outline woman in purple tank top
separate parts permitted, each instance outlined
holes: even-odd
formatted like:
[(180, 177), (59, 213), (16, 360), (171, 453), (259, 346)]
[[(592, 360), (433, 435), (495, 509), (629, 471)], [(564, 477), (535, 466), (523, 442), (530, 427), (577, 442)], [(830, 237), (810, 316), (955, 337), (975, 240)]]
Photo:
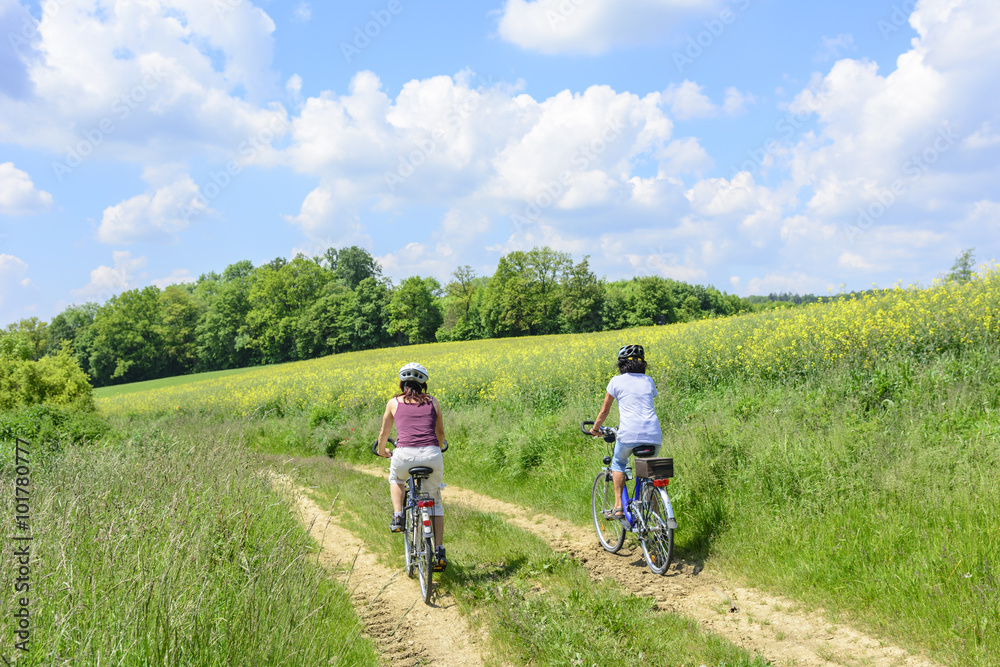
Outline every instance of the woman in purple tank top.
[[(422, 487), (435, 501), (431, 510), (435, 547), (435, 570), (443, 570), (447, 564), (443, 542), (443, 509), (441, 503), (441, 489), (443, 485), (443, 460), (441, 448), (445, 441), (442, 411), (437, 399), (427, 394), (428, 373), (421, 364), (410, 363), (399, 369), (400, 392), (387, 403), (378, 440), (378, 455), (391, 459), (389, 476), (390, 492), (394, 513), (390, 526), (390, 532), (402, 532), (404, 524), (403, 515), (403, 501), (410, 468), (418, 466), (429, 466), (433, 471)], [(394, 424), (397, 430), (396, 447), (391, 456), (385, 447)]]

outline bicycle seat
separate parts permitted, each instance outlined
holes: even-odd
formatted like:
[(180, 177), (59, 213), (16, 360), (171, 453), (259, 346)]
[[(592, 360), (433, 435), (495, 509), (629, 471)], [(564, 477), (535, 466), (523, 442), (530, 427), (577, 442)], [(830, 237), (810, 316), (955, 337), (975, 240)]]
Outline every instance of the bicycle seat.
[(632, 451), (633, 455), (637, 458), (647, 458), (651, 457), (655, 454), (656, 448), (652, 445), (643, 445), (635, 447)]
[(418, 466), (408, 469), (409, 474), (416, 478), (426, 479), (433, 472), (432, 468), (424, 466)]

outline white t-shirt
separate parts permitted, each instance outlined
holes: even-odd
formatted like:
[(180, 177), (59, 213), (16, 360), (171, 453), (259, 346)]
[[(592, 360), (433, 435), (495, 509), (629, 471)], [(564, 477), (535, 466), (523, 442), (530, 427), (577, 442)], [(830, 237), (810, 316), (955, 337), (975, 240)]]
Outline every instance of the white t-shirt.
[(658, 394), (654, 382), (649, 376), (639, 373), (631, 373), (614, 376), (607, 386), (607, 393), (616, 399), (619, 404), (620, 421), (617, 434), (618, 441), (624, 443), (662, 444), (662, 435), (659, 421), (654, 409), (653, 400)]

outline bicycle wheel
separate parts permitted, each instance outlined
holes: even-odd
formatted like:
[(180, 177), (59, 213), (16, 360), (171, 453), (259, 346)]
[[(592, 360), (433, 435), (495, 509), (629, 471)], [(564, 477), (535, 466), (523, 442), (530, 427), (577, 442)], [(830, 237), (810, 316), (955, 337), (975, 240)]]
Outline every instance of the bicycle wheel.
[(645, 485), (641, 495), (642, 503), (642, 515), (645, 531), (640, 537), (640, 541), (645, 559), (650, 569), (654, 574), (661, 575), (666, 572), (672, 559), (673, 539), (674, 530), (668, 526), (668, 519), (660, 494), (661, 490), (649, 483)]
[[(415, 551), (422, 535), (422, 528), (416, 506), (412, 508), (404, 508), (404, 514), (405, 520), (404, 537), (405, 559), (405, 570), (408, 577), (412, 577), (416, 563)], [(408, 495), (404, 500), (408, 503)]]
[(429, 604), (431, 596), (431, 591), (433, 568), (433, 541), (430, 537), (422, 538), (420, 543), (423, 547), (417, 551), (416, 557), (418, 573), (418, 578), (422, 597), (425, 603)]
[(625, 541), (625, 531), (621, 520), (610, 516), (615, 506), (615, 494), (612, 474), (603, 470), (595, 479), (592, 494), (592, 512), (595, 529), (599, 540), (604, 549), (612, 553), (619, 551)]

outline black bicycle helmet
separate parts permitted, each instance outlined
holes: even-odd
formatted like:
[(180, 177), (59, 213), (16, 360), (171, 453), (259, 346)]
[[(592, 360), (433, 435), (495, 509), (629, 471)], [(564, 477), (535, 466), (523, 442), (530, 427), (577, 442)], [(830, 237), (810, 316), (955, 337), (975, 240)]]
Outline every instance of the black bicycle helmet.
[(618, 353), (618, 361), (629, 360), (644, 360), (644, 348), (640, 345), (626, 345), (621, 348)]

